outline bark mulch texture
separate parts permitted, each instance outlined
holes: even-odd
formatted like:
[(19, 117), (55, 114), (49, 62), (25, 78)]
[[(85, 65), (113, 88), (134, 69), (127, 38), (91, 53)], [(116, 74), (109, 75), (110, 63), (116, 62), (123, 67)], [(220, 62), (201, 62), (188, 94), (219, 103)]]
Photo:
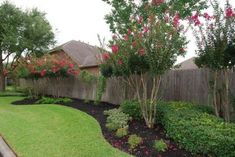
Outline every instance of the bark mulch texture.
[[(107, 103), (100, 103), (97, 105), (92, 102), (86, 103), (83, 100), (73, 99), (73, 102), (65, 104), (62, 104), (62, 105), (74, 108), (82, 111), (94, 117), (99, 123), (101, 127), (103, 135), (108, 142), (114, 147), (133, 155), (139, 157), (191, 157), (195, 156), (186, 151), (185, 150), (178, 147), (177, 144), (170, 139), (166, 137), (166, 133), (164, 129), (161, 125), (157, 125), (152, 129), (147, 128), (144, 122), (145, 121), (140, 121), (132, 120), (129, 124), (128, 135), (135, 134), (141, 137), (142, 137), (143, 141), (138, 147), (133, 150), (131, 150), (127, 142), (128, 140), (128, 136), (122, 137), (124, 138), (119, 138), (115, 136), (115, 132), (111, 132), (105, 127), (106, 121), (106, 116), (104, 116), (103, 111), (119, 107), (116, 105), (111, 104)], [(159, 140), (162, 139), (166, 142), (168, 146), (168, 150), (164, 152), (158, 152), (153, 148), (153, 144), (155, 140)], [(15, 105), (22, 105), (33, 104), (37, 101), (35, 100), (30, 99), (26, 99), (12, 103)], [(196, 155), (197, 157), (201, 155)]]

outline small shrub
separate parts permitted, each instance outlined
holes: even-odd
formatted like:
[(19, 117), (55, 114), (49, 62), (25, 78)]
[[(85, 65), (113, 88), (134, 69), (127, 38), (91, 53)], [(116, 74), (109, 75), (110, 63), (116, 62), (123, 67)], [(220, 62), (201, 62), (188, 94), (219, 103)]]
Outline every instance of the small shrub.
[(154, 148), (159, 152), (165, 152), (166, 151), (168, 147), (166, 143), (161, 139), (162, 140), (156, 140), (154, 143)]
[(127, 100), (125, 101), (122, 103), (121, 103), (120, 107), (122, 111), (130, 116), (135, 119), (138, 119), (139, 120), (143, 118), (141, 113), (140, 104), (139, 105), (138, 101), (131, 101)]
[(79, 78), (88, 83), (90, 83), (96, 80), (98, 78), (96, 76), (86, 71), (82, 70), (81, 72), (80, 70), (79, 77)]
[(97, 87), (96, 94), (96, 98), (95, 102), (99, 102), (98, 103), (101, 101), (103, 93), (105, 92), (106, 84), (106, 78), (103, 76), (99, 76), (97, 79)]
[(36, 102), (36, 104), (63, 104), (68, 103), (73, 101), (69, 98), (56, 98), (46, 97), (42, 97), (41, 99)]
[(192, 153), (199, 153), (205, 155), (209, 155), (221, 157), (235, 157), (235, 125), (231, 123), (225, 123), (223, 120), (205, 112), (199, 108), (194, 105), (187, 103), (175, 102), (167, 103), (163, 102), (157, 105), (157, 116), (158, 122), (162, 123), (167, 132), (167, 135), (175, 141), (179, 143), (179, 145), (188, 151)]
[(120, 138), (126, 136), (128, 133), (128, 128), (119, 128), (116, 132), (116, 136)]
[(91, 101), (87, 99), (85, 99), (84, 102), (86, 104), (90, 103)]
[(129, 115), (128, 115), (124, 113), (119, 109), (110, 109), (112, 110), (104, 111), (104, 115), (105, 115), (109, 116), (107, 117), (106, 126), (109, 130), (113, 131), (118, 129), (120, 128), (124, 128), (128, 127), (128, 122), (130, 119)]
[(128, 139), (128, 144), (129, 144), (131, 149), (132, 149), (136, 148), (140, 143), (141, 145), (142, 139), (142, 138), (134, 134), (135, 135), (130, 135)]
[(32, 87), (24, 87), (19, 89), (18, 88), (18, 92), (20, 92), (27, 96), (29, 99), (38, 99), (39, 97), (39, 93), (36, 91), (38, 90), (36, 90)]

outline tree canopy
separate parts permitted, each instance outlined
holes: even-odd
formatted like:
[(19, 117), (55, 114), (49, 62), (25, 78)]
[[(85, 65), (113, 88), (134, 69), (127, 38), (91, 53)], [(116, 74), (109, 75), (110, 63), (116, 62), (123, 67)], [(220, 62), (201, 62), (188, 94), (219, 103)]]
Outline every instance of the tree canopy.
[[(22, 55), (32, 54), (36, 56), (40, 56), (48, 50), (50, 46), (55, 43), (53, 30), (50, 24), (45, 17), (45, 13), (41, 12), (37, 9), (32, 9), (25, 11), (19, 8), (7, 1), (4, 1), (0, 6), (0, 17), (1, 21), (0, 26), (0, 90), (4, 90), (4, 77), (5, 79), (4, 65), (13, 69), (16, 65), (17, 61)], [(8, 66), (9, 62), (11, 62), (11, 66)]]
[[(133, 0), (102, 0), (111, 5), (112, 11), (105, 18), (111, 32), (114, 33), (113, 38), (109, 43), (113, 53), (104, 53), (102, 58), (103, 62), (101, 66), (101, 73), (107, 77), (118, 77), (128, 84), (135, 94), (141, 108), (142, 114), (148, 127), (152, 128), (155, 122), (156, 106), (158, 98), (158, 93), (161, 80), (161, 75), (163, 74), (173, 66), (178, 56), (184, 55), (187, 42), (184, 31), (185, 29), (181, 22), (191, 16), (192, 12), (200, 10), (206, 7), (206, 1), (179, 0), (177, 1), (151, 0), (153, 1), (145, 0), (141, 0), (137, 1)], [(148, 84), (152, 83), (151, 86)]]

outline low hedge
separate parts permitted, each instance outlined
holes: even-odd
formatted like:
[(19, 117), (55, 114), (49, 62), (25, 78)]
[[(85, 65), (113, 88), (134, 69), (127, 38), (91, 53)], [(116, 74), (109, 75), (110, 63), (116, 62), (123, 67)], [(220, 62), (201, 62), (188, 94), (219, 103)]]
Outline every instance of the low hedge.
[(222, 119), (218, 118), (213, 115), (209, 114), (212, 110), (208, 108), (202, 107), (198, 107), (198, 106), (186, 103), (174, 102), (168, 103), (162, 102), (157, 105), (157, 120), (163, 125), (167, 132), (167, 135), (174, 140), (179, 143), (180, 146), (189, 151), (193, 153), (198, 153), (212, 156), (225, 157), (235, 157), (235, 124), (229, 123), (225, 123)]

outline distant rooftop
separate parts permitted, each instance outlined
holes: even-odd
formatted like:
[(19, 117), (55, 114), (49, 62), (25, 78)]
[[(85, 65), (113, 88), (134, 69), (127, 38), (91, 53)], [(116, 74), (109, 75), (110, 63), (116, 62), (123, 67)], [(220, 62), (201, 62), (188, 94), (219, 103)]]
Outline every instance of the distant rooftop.
[(80, 67), (84, 67), (97, 66), (98, 64), (96, 57), (97, 54), (99, 54), (99, 50), (97, 47), (89, 45), (89, 44), (84, 43), (80, 41), (79, 41), (72, 40), (68, 42), (61, 45), (57, 47), (56, 47), (50, 51), (50, 53), (54, 53), (61, 50), (63, 51), (77, 63), (78, 63)]
[(195, 63), (195, 57), (193, 57), (189, 59), (182, 62), (177, 65), (177, 67), (180, 67), (175, 70), (181, 70), (194, 69), (198, 69), (198, 67)]

